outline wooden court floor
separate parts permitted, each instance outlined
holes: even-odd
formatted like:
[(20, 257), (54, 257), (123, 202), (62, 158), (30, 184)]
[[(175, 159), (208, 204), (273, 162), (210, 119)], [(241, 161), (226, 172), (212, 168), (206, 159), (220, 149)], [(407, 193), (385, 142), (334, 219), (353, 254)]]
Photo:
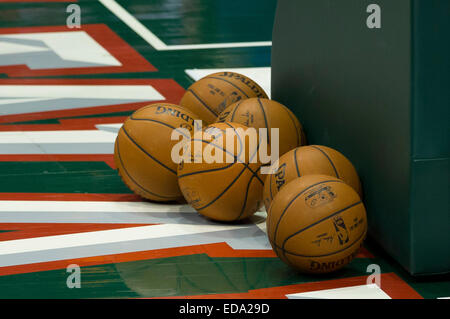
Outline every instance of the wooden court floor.
[[(243, 298), (438, 298), (450, 296), (449, 277), (412, 278), (369, 240), (354, 261), (343, 270), (327, 276), (308, 276), (297, 273), (281, 262), (272, 251), (265, 235), (265, 212), (260, 212), (248, 223), (236, 225), (219, 225), (205, 220), (186, 205), (148, 203), (130, 192), (118, 177), (113, 160), (113, 144), (120, 125), (134, 110), (153, 102), (178, 103), (186, 88), (197, 79), (216, 70), (233, 69), (248, 75), (270, 91), (271, 34), (276, 6), (276, 0), (217, 1), (201, 0), (56, 0), (50, 1), (0, 0), (0, 298), (138, 298), (142, 297)], [(379, 284), (366, 285), (372, 277), (372, 265), (378, 265), (381, 272)], [(80, 12), (80, 28), (73, 13)]]

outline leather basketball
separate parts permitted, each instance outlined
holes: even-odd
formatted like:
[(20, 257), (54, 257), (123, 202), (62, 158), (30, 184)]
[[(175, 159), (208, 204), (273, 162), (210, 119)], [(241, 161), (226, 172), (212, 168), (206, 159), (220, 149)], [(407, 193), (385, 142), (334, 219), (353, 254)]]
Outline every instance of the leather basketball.
[(322, 175), (306, 175), (292, 181), (280, 190), (273, 201), (266, 220), (268, 237), (274, 251), (285, 263), (304, 273), (327, 273), (335, 271), (347, 265), (357, 254), (365, 238), (367, 231), (367, 220), (365, 208), (358, 194), (349, 186), (341, 180), (334, 177)]
[[(187, 202), (201, 214), (206, 217), (218, 221), (235, 221), (244, 219), (254, 214), (262, 206), (262, 198), (263, 182), (260, 172), (261, 165), (257, 157), (258, 143), (250, 143), (250, 139), (241, 134), (247, 127), (234, 123), (216, 123), (205, 128), (202, 139), (194, 138), (190, 146), (191, 162), (182, 162), (178, 167), (178, 181), (182, 192)], [(213, 154), (216, 160), (210, 160), (206, 154)]]
[(233, 72), (217, 72), (209, 75), (193, 83), (186, 91), (179, 104), (183, 107), (189, 109), (199, 116), (206, 124), (210, 124), (216, 121), (218, 115), (227, 107), (237, 101), (255, 97), (268, 98), (263, 89), (255, 82), (246, 76)]
[(268, 210), (272, 200), (281, 188), (296, 178), (306, 175), (312, 175), (316, 174), (334, 176), (344, 181), (356, 191), (361, 198), (362, 192), (360, 180), (356, 170), (351, 162), (341, 153), (329, 147), (316, 145), (310, 145), (296, 148), (281, 156), (274, 166), (278, 167), (273, 174), (268, 175), (265, 181), (263, 196), (266, 210)]
[(217, 122), (223, 122), (225, 121), (239, 123), (249, 127), (253, 127), (257, 129), (264, 128), (268, 129), (268, 144), (271, 145), (273, 138), (270, 133), (270, 129), (275, 128), (279, 128), (279, 157), (296, 147), (306, 144), (306, 140), (302, 125), (296, 116), (285, 106), (275, 101), (262, 98), (252, 98), (237, 102), (231, 105), (219, 115)]
[(178, 140), (171, 140), (171, 135), (174, 130), (182, 128), (186, 129), (185, 133), (194, 131), (194, 120), (198, 119), (197, 115), (176, 105), (164, 103), (157, 103), (142, 108), (133, 113), (124, 123), (119, 132), (115, 142), (114, 158), (119, 174), (126, 185), (135, 193), (147, 199), (157, 201), (169, 201), (182, 199), (182, 195), (178, 186), (177, 177), (177, 164), (172, 159), (171, 152)]

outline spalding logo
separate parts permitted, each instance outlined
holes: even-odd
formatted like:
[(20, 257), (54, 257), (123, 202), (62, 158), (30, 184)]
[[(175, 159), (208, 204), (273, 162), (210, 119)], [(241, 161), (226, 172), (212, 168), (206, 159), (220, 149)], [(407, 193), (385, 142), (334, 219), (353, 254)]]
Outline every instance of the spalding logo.
[(155, 114), (163, 114), (165, 113), (171, 116), (180, 118), (185, 121), (191, 125), (191, 127), (184, 127), (192, 131), (192, 126), (198, 125), (197, 126), (198, 129), (201, 129), (194, 119), (187, 114), (183, 113), (178, 110), (174, 109), (170, 107), (160, 106), (158, 106), (156, 110)]
[(312, 260), (310, 262), (310, 270), (313, 271), (330, 271), (341, 266), (349, 263), (358, 254), (359, 250), (357, 249), (351, 254), (343, 258), (339, 259), (335, 261), (327, 262), (320, 262)]
[(234, 73), (230, 72), (224, 72), (220, 74), (219, 75), (219, 76), (231, 78), (233, 78), (240, 81), (252, 90), (257, 96), (257, 97), (264, 98), (267, 96), (262, 92), (260, 90), (255, 84), (254, 82), (247, 78), (239, 74)]

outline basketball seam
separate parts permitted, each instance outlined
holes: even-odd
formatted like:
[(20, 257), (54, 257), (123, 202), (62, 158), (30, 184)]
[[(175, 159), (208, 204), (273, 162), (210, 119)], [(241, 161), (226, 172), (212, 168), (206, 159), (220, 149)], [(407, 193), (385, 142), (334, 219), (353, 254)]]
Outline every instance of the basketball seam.
[[(204, 170), (196, 172), (189, 173), (178, 176), (178, 178), (182, 178), (186, 176), (190, 176), (207, 172), (220, 170), (225, 169), (230, 167), (234, 164), (241, 164), (253, 174), (263, 186), (265, 184), (257, 174), (256, 172), (260, 170), (261, 166), (255, 171), (252, 170), (247, 163), (242, 162), (238, 162), (236, 159), (241, 154), (235, 155), (210, 141), (201, 140), (197, 139), (193, 139), (192, 141), (199, 141), (212, 145), (218, 149), (229, 154), (234, 158), (235, 162), (228, 166), (221, 168), (214, 169), (208, 170)], [(250, 160), (253, 158), (254, 154), (253, 155), (250, 159)], [(259, 144), (257, 149), (258, 150), (259, 148)]]
[(286, 254), (289, 254), (295, 256), (307, 258), (315, 258), (326, 257), (334, 255), (339, 253), (348, 249), (354, 245), (362, 238), (367, 234), (367, 230), (364, 231), (364, 232), (360, 234), (356, 240), (355, 240), (350, 244), (346, 247), (336, 251), (332, 253), (320, 255), (304, 255), (293, 253), (280, 247), (274, 243), (273, 243), (275, 247), (276, 247), (282, 251), (285, 257), (286, 257)]
[(252, 175), (247, 185), (246, 192), (244, 197), (244, 201), (243, 206), (240, 213), (236, 219), (234, 220), (239, 220), (243, 213), (247, 205), (247, 200), (250, 186), (252, 182), (255, 175)]
[[(227, 74), (228, 73), (233, 74), (240, 75), (242, 79), (246, 80), (250, 82), (258, 89), (258, 96), (262, 94), (263, 96), (264, 94), (264, 98), (268, 98), (266, 93), (263, 89), (258, 83), (247, 77), (237, 73), (231, 72), (219, 72)], [(255, 95), (257, 92), (254, 91), (250, 86), (246, 85)], [(206, 78), (212, 77), (217, 75), (213, 74), (210, 76), (206, 76)], [(245, 84), (245, 83), (241, 81), (241, 82)], [(218, 74), (217, 76), (219, 76)]]
[[(159, 195), (148, 190), (139, 184), (130, 174), (127, 170), (122, 160), (120, 152), (119, 141), (117, 141), (117, 152), (119, 160), (120, 163), (124, 171), (124, 172), (131, 180), (133, 182), (140, 188), (144, 191), (154, 196), (161, 197), (159, 198), (166, 199), (176, 199), (176, 197), (171, 197), (173, 196), (167, 197), (168, 196)], [(121, 177), (124, 182), (130, 189), (134, 191), (132, 186), (127, 183), (123, 178), (122, 175)], [(120, 173), (120, 169), (118, 168), (119, 175), (121, 175)], [(145, 197), (147, 196), (143, 195), (141, 196)]]
[(157, 123), (163, 125), (179, 132), (184, 136), (186, 137), (190, 137), (190, 134), (189, 136), (185, 135), (182, 131), (178, 131), (179, 127), (178, 128), (170, 125), (166, 123), (157, 120), (151, 119), (141, 119), (133, 118), (131, 115), (130, 120), (135, 121), (145, 121)]
[[(235, 161), (229, 165), (225, 167), (215, 169), (198, 171), (196, 172), (188, 173), (178, 176), (178, 178), (182, 178), (188, 176), (214, 171), (225, 169), (230, 167), (234, 165), (235, 164), (241, 164), (253, 174), (257, 173), (254, 171), (245, 163)], [(211, 142), (213, 141), (208, 141), (195, 139), (192, 141), (199, 141), (212, 145), (221, 150), (233, 156), (236, 161), (236, 155), (235, 155), (213, 143)], [(259, 179), (261, 183), (263, 182)]]
[(211, 76), (208, 76), (210, 77), (206, 77), (210, 79), (215, 79), (227, 82), (228, 83), (240, 91), (248, 98), (249, 98), (248, 94), (243, 91), (243, 90), (233, 83), (232, 82), (225, 79), (220, 78)]
[(193, 142), (200, 141), (200, 142), (205, 143), (209, 145), (213, 145), (216, 148), (232, 156), (234, 156), (233, 157), (235, 161), (234, 163), (240, 163), (236, 161), (237, 156), (241, 155), (240, 154), (236, 155), (227, 150), (224, 149), (218, 145), (213, 143), (213, 141), (208, 141), (201, 139), (192, 139)]
[(290, 235), (285, 238), (281, 247), (283, 250), (287, 241), (293, 237), (294, 237), (311, 228), (323, 222), (336, 215), (344, 212), (347, 210), (357, 206), (362, 203), (362, 201), (358, 201), (346, 207), (335, 212), (330, 215), (319, 220)]
[(298, 149), (297, 147), (294, 151), (294, 160), (295, 164), (298, 177), (301, 177), (299, 170), (299, 168), (297, 160), (297, 153)]
[[(259, 180), (262, 185), (264, 184), (262, 180), (261, 180), (259, 176), (257, 176), (256, 172), (251, 169), (246, 163), (242, 163), (247, 169), (251, 171), (254, 176)], [(251, 155), (249, 159), (249, 163), (250, 163), (254, 156), (258, 153), (260, 145), (260, 140), (258, 140), (258, 145), (256, 150), (254, 154)], [(234, 131), (240, 142), (242, 148), (242, 141), (236, 131), (236, 128), (230, 124), (228, 123), (223, 123), (233, 128)], [(260, 170), (261, 166), (260, 166), (257, 171)]]
[(202, 210), (210, 206), (211, 205), (224, 195), (234, 184), (240, 177), (246, 169), (244, 167), (230, 184), (215, 198), (208, 203), (201, 207), (195, 209), (198, 211)]
[(237, 134), (236, 129), (235, 127), (230, 124), (226, 122), (222, 123), (230, 127), (231, 127), (236, 134), (236, 136), (238, 139), (240, 144), (241, 150), (239, 153), (239, 157), (241, 155), (243, 148), (244, 150), (243, 145), (243, 143), (239, 135)]
[(266, 128), (267, 128), (267, 143), (270, 144), (270, 135), (269, 130), (270, 130), (268, 122), (264, 108), (262, 103), (259, 97), (258, 99), (258, 103), (261, 109), (263, 116)]
[(313, 145), (310, 147), (312, 147), (320, 151), (328, 160), (332, 166), (332, 168), (333, 168), (337, 178), (340, 178), (337, 170), (333, 162), (330, 157), (326, 154), (327, 153), (318, 147)]
[(130, 140), (134, 145), (135, 145), (144, 153), (149, 157), (162, 166), (168, 170), (176, 175), (177, 175), (177, 172), (168, 167), (157, 159), (155, 158), (134, 141), (125, 129), (123, 126), (122, 128), (125, 134)]
[(233, 111), (231, 119), (231, 122), (235, 121), (234, 120), (235, 115), (239, 107), (243, 101), (242, 99), (236, 106)]
[(193, 89), (188, 89), (188, 93), (189, 91), (200, 103), (212, 113), (213, 113), (213, 115), (217, 117), (218, 115), (215, 111), (202, 100)]
[(178, 176), (179, 179), (189, 176), (195, 175), (203, 173), (208, 173), (210, 172), (224, 170), (234, 165), (236, 163), (232, 163), (229, 165), (224, 167), (212, 169), (206, 170), (195, 172), (188, 173), (184, 174)]
[(279, 225), (284, 215), (292, 203), (300, 196), (305, 192), (311, 188), (318, 185), (329, 182), (334, 182), (343, 183), (343, 181), (341, 180), (328, 180), (320, 182), (319, 182), (309, 186), (304, 189), (293, 198), (284, 209), (278, 220), (275, 230), (274, 235), (274, 242), (276, 241), (276, 237)]

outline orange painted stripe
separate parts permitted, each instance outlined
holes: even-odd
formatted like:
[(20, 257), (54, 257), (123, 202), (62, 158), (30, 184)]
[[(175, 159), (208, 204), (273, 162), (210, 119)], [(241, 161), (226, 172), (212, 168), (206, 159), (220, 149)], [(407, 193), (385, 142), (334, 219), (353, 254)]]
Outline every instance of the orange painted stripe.
[[(172, 79), (0, 79), (0, 85), (96, 85), (150, 85), (158, 92), (165, 97), (165, 101), (152, 101), (120, 104), (72, 109), (9, 115), (0, 116), (0, 123), (6, 123), (50, 119), (64, 117), (72, 117), (101, 114), (107, 114), (116, 112), (133, 111), (147, 105), (160, 102), (178, 104), (186, 90)], [(44, 125), (11, 125), (0, 127), (1, 131), (18, 130), (45, 130), (68, 129), (62, 124), (48, 124)], [(97, 121), (94, 119), (83, 119), (84, 121)], [(65, 123), (62, 119), (60, 123)]]
[[(275, 287), (252, 290), (246, 293), (219, 294), (199, 295), (187, 296), (165, 297), (159, 299), (287, 299), (286, 295), (289, 294), (309, 292), (315, 291), (348, 287), (362, 285), (366, 284), (368, 276), (360, 276), (333, 280), (329, 280), (314, 282)], [(423, 297), (404, 281), (394, 273), (381, 274), (381, 289), (393, 299), (423, 299)]]
[[(100, 106), (81, 108), (61, 110), (8, 115), (0, 116), (0, 123), (22, 122), (27, 121), (33, 121), (59, 118), (83, 116), (110, 113), (130, 111), (134, 111), (149, 104), (165, 101), (160, 101), (150, 102), (146, 102), (132, 103), (113, 105)], [(64, 119), (59, 120), (60, 124), (20, 124), (4, 126), (0, 127), (0, 131), (20, 131), (31, 130), (35, 131), (50, 130), (62, 130), (95, 129), (95, 124), (123, 122), (126, 118), (127, 117), (113, 117), (114, 121), (107, 122), (97, 118), (69, 119), (64, 120)], [(73, 121), (75, 120), (82, 120), (80, 121)]]
[(364, 247), (361, 247), (360, 250), (357, 255), (356, 258), (375, 258), (375, 256), (369, 251)]
[(53, 270), (66, 268), (70, 264), (77, 264), (81, 267), (93, 266), (97, 265), (153, 259), (199, 254), (206, 254), (211, 257), (230, 257), (277, 258), (275, 254), (272, 250), (235, 250), (226, 243), (215, 243), (209, 244), (187, 246), (136, 252), (125, 253), (74, 259), (23, 265), (0, 267), (0, 276), (24, 273)]
[(98, 43), (106, 49), (112, 55), (121, 62), (122, 66), (89, 67), (71, 68), (32, 70), (26, 65), (16, 65), (0, 67), (0, 72), (5, 73), (12, 77), (47, 76), (52, 76), (80, 74), (89, 74), (125, 72), (153, 72), (158, 70), (127, 43), (114, 32), (106, 24), (84, 24), (79, 28), (69, 29), (66, 25), (58, 26), (19, 27), (11, 28), (0, 28), (0, 34), (34, 33), (39, 32), (70, 32), (85, 31)]
[(154, 224), (109, 224), (87, 223), (0, 223), (0, 230), (10, 230), (11, 232), (0, 233), (0, 241), (14, 240), (21, 239), (62, 235), (106, 230), (127, 228), (152, 225)]
[(104, 162), (113, 169), (116, 169), (116, 165), (114, 161), (114, 154), (22, 154), (18, 155), (12, 154), (8, 154), (6, 155), (0, 155), (0, 162)]
[(188, 246), (171, 248), (127, 253), (72, 259), (49, 262), (21, 265), (14, 266), (0, 267), (0, 276), (34, 272), (46, 271), (66, 268), (69, 264), (76, 264), (83, 267), (114, 263), (163, 258), (197, 254), (206, 254), (211, 257), (273, 257), (272, 251), (262, 250), (234, 250), (225, 243), (216, 243), (210, 244)]
[(139, 202), (146, 201), (137, 195), (131, 194), (90, 194), (68, 193), (0, 193), (0, 200), (30, 200), (34, 201), (38, 200), (47, 201), (123, 201)]

